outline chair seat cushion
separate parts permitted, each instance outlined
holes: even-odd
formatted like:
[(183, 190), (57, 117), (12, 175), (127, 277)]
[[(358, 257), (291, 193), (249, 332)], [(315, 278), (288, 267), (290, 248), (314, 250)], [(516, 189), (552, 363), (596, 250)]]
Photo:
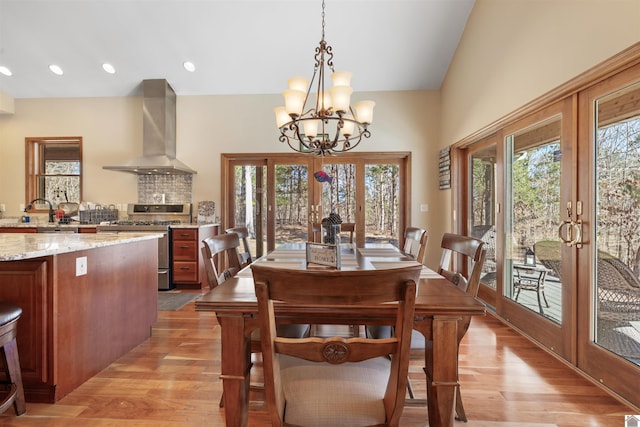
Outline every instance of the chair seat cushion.
[(279, 355), (280, 361), (282, 385), (286, 402), (284, 421), (289, 424), (310, 427), (328, 426), (341, 427), (371, 426), (386, 423), (383, 400), (390, 372), (390, 360), (386, 358), (377, 358), (355, 363), (346, 363), (338, 365), (312, 362), (284, 355)]
[(0, 326), (8, 323), (17, 319), (21, 316), (22, 312), (22, 308), (11, 303), (0, 301)]

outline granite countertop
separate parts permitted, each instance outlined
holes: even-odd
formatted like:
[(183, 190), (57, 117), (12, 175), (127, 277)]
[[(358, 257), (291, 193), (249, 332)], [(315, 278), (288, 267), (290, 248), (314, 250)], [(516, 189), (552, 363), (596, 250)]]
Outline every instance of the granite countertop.
[(28, 222), (24, 223), (20, 222), (6, 222), (0, 221), (0, 228), (26, 228), (49, 227), (60, 227), (61, 229), (66, 228), (95, 228), (97, 224), (81, 224), (77, 222), (72, 222), (68, 224), (59, 224), (55, 222), (54, 223), (34, 221), (35, 222)]
[(123, 232), (119, 233), (99, 233), (95, 234), (79, 233), (0, 233), (0, 261), (10, 261), (27, 259), (91, 249), (101, 247), (143, 240), (161, 238), (163, 233), (134, 233)]
[[(0, 227), (5, 228), (26, 228), (49, 227), (54, 227), (62, 229), (67, 228), (95, 228), (99, 226), (103, 228), (112, 225), (116, 226), (118, 224), (82, 224), (77, 222), (73, 222), (69, 224), (63, 224), (43, 222), (31, 222), (27, 223), (15, 222), (0, 222)], [(220, 225), (216, 223), (183, 223), (169, 226), (172, 228), (194, 228), (211, 227)]]

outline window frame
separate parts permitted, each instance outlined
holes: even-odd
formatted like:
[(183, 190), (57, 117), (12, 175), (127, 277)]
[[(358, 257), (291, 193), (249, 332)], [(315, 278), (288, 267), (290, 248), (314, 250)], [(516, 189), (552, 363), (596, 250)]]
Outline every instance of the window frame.
[[(38, 182), (40, 177), (46, 176), (44, 163), (46, 159), (42, 158), (42, 153), (47, 144), (54, 144), (58, 145), (65, 144), (74, 144), (78, 146), (79, 168), (78, 176), (79, 178), (79, 187), (78, 192), (79, 196), (79, 200), (73, 202), (79, 203), (83, 197), (82, 186), (83, 188), (83, 138), (80, 136), (67, 136), (65, 137), (25, 137), (25, 144), (25, 207), (31, 201), (38, 198), (46, 198), (46, 194), (40, 194), (40, 191)], [(30, 212), (47, 212), (48, 208), (39, 210), (35, 204)]]

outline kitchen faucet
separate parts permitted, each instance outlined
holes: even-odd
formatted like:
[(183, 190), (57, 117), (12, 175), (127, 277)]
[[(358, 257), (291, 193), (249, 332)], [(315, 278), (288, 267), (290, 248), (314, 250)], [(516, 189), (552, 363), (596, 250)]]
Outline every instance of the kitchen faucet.
[(29, 203), (25, 210), (25, 212), (29, 211), (32, 207), (32, 204), (37, 201), (43, 201), (47, 203), (48, 203), (49, 207), (49, 214), (48, 212), (49, 218), (49, 223), (53, 223), (54, 222), (55, 214), (52, 203), (48, 200), (43, 198), (38, 198), (34, 199), (30, 202)]

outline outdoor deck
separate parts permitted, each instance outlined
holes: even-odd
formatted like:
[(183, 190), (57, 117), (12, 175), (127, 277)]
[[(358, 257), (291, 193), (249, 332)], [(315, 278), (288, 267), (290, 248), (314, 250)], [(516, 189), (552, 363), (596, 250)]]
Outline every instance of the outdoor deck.
[[(635, 363), (640, 365), (640, 320), (630, 317), (626, 317), (621, 312), (618, 318), (598, 319), (597, 337), (596, 342), (605, 348)], [(545, 280), (545, 294), (549, 307), (544, 304), (544, 299), (542, 300), (543, 316), (556, 323), (562, 323), (561, 298), (561, 283), (556, 276), (548, 274)], [(540, 314), (536, 292), (529, 290), (521, 290), (517, 302), (533, 312)]]

